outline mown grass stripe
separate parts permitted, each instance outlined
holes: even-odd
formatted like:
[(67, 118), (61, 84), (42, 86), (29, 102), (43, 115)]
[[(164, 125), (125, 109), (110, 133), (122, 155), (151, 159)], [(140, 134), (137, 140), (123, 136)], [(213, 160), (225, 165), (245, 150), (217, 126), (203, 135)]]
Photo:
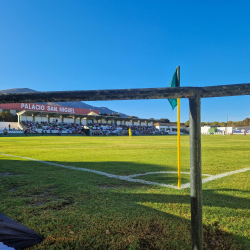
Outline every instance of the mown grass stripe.
[[(2, 155), (12, 157), (20, 158), (38, 162), (50, 165), (66, 168), (76, 170), (84, 171), (93, 173), (109, 177), (109, 178), (113, 178), (126, 181), (142, 183), (143, 184), (151, 185), (155, 185), (163, 187), (167, 187), (171, 188), (178, 189), (178, 187), (170, 184), (166, 184), (162, 183), (154, 182), (138, 179), (132, 179), (135, 177), (143, 176), (151, 174), (168, 173), (172, 174), (176, 174), (178, 172), (172, 171), (148, 172), (147, 173), (137, 174), (126, 176), (115, 175), (100, 171), (88, 169), (86, 168), (79, 168), (71, 166), (68, 166), (60, 164), (44, 161), (39, 160), (31, 158), (0, 153)], [(217, 179), (229, 176), (235, 174), (243, 172), (248, 171), (250, 170), (250, 166), (246, 168), (237, 170), (224, 173), (216, 175), (213, 175), (201, 174), (205, 176), (209, 176), (208, 178), (204, 178), (201, 183), (206, 183)], [(187, 184), (182, 184), (181, 189), (191, 188), (190, 187), (190, 183), (185, 183)], [(181, 172), (181, 174), (191, 174), (188, 172)]]

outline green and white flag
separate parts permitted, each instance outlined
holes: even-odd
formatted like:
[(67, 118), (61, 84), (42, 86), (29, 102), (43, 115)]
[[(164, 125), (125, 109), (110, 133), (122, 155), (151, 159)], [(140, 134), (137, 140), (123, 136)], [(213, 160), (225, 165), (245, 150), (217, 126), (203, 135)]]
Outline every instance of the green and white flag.
[[(177, 68), (174, 74), (170, 83), (169, 87), (180, 87), (180, 82), (178, 81), (177, 74)], [(172, 107), (173, 110), (177, 105), (177, 99), (168, 99), (169, 102)]]

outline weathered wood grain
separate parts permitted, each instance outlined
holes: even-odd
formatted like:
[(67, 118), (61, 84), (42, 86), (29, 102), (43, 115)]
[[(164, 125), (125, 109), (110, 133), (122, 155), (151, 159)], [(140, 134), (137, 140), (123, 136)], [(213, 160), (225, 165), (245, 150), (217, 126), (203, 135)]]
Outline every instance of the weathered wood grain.
[(200, 88), (185, 87), (183, 88), (152, 88), (130, 89), (124, 89), (102, 90), (61, 91), (47, 92), (20, 93), (0, 94), (0, 103), (9, 103), (32, 102), (56, 102), (79, 101), (89, 101), (112, 100), (128, 100), (151, 99), (155, 99), (180, 98), (188, 98), (192, 96), (194, 92), (200, 91)]
[(129, 100), (152, 99), (184, 98), (190, 98), (194, 96), (198, 95), (202, 98), (211, 97), (234, 96), (241, 95), (250, 95), (250, 82), (245, 84), (226, 85), (203, 87), (189, 87), (167, 88), (151, 88), (129, 89), (94, 90), (65, 91), (42, 92), (16, 93), (0, 94), (0, 103), (9, 103), (32, 102), (57, 102), (80, 101), (89, 101), (112, 100)]

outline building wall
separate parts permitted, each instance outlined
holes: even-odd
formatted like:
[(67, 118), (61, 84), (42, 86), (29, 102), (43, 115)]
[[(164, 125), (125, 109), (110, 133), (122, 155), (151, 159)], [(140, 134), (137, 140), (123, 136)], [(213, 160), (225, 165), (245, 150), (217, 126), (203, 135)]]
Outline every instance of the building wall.
[(132, 126), (132, 122), (130, 121), (126, 121), (125, 124), (127, 126)]
[(165, 131), (165, 132), (170, 130), (171, 134), (173, 132), (175, 132), (176, 134), (177, 128), (176, 126), (158, 126), (160, 125), (154, 127), (158, 129), (161, 131)]
[[(79, 118), (76, 119), (76, 124), (80, 124), (81, 123), (81, 119)], [(73, 120), (74, 120), (74, 119), (73, 118)]]
[(226, 134), (231, 134), (233, 130), (233, 128), (231, 127), (217, 127), (217, 132), (221, 132), (225, 131)]
[(209, 129), (211, 128), (209, 127), (201, 127), (201, 133), (203, 134), (207, 134)]
[(172, 128), (168, 126), (154, 126), (161, 131), (164, 131), (165, 132), (169, 130), (172, 131)]
[(43, 122), (48, 122), (48, 117), (40, 116), (36, 116), (35, 118), (35, 122), (40, 122), (38, 123)]
[(83, 125), (87, 125), (88, 121), (87, 119), (81, 119), (81, 124)]
[(74, 123), (74, 119), (72, 118), (64, 118), (64, 122), (69, 123)]
[[(223, 133), (225, 131), (226, 134), (231, 134), (233, 130), (233, 127), (217, 127), (217, 133)], [(206, 127), (201, 127), (201, 134), (208, 134), (209, 132), (210, 126)]]
[(62, 119), (59, 117), (55, 117), (55, 121), (57, 118), (58, 122), (57, 120), (58, 123), (62, 122)]
[(20, 121), (33, 121), (33, 117), (31, 116), (22, 115), (20, 118)]

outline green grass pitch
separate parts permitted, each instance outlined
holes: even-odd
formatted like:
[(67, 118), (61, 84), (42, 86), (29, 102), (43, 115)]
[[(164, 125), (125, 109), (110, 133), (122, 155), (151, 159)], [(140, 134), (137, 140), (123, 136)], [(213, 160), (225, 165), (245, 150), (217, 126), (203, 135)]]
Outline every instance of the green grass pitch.
[[(83, 168), (120, 176), (126, 176), (151, 172), (177, 172), (177, 157), (176, 136), (97, 137), (73, 136), (44, 137), (0, 137), (1, 142), (0, 159), (0, 212), (42, 234), (46, 239), (40, 244), (30, 249), (144, 249), (191, 249), (190, 216), (190, 188), (180, 190), (162, 186), (113, 178), (95, 173), (61, 167), (56, 164), (78, 168)], [(245, 171), (211, 181), (203, 184), (203, 213), (204, 235), (204, 249), (250, 249), (250, 171)], [(202, 139), (202, 168), (203, 178), (250, 167), (250, 136), (237, 135), (224, 137), (217, 135), (210, 136), (204, 135)], [(135, 179), (173, 185), (177, 186), (177, 173), (157, 173), (133, 177)], [(181, 172), (189, 172), (189, 136), (181, 136)], [(182, 174), (182, 184), (188, 184), (191, 177), (187, 174)], [(29, 160), (25, 158), (32, 158), (40, 161)], [(47, 161), (56, 165), (46, 164)]]

